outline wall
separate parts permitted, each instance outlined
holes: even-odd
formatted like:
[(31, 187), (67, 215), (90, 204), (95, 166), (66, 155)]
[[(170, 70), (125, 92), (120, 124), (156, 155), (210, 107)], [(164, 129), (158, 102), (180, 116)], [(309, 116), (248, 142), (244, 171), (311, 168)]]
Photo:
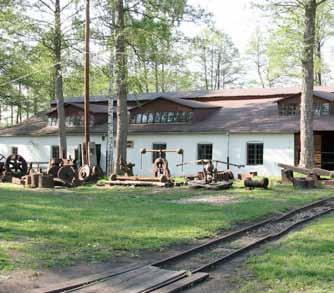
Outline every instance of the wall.
[[(140, 148), (152, 148), (152, 143), (167, 143), (167, 149), (173, 149), (182, 148), (185, 150), (184, 157), (185, 162), (197, 160), (197, 144), (202, 143), (213, 143), (213, 158), (219, 160), (226, 161), (228, 145), (228, 140), (226, 134), (167, 134), (165, 135), (130, 135), (128, 140), (134, 141), (134, 147), (128, 149), (128, 160), (136, 164), (134, 170), (135, 174), (142, 175), (147, 175), (151, 174), (152, 166), (152, 154), (149, 153), (142, 156), (143, 162), (141, 170), (141, 163)], [(246, 146), (247, 142), (264, 142), (264, 165), (258, 166), (247, 166), (241, 169), (234, 167), (232, 169), (236, 174), (243, 172), (256, 171), (261, 175), (271, 175), (280, 176), (280, 170), (277, 166), (278, 162), (290, 164), (294, 163), (294, 134), (230, 134), (230, 162), (238, 164), (246, 164)], [(181, 156), (171, 153), (167, 153), (167, 157), (172, 175), (182, 175), (181, 168), (176, 166), (181, 160)], [(193, 174), (201, 170), (201, 165), (192, 164), (184, 166), (184, 175)], [(222, 165), (219, 169), (223, 168)]]
[[(28, 162), (48, 162), (50, 158), (51, 154), (51, 145), (58, 145), (58, 137), (54, 136), (42, 137), (28, 137), (0, 137), (0, 154), (3, 154), (6, 158), (11, 152), (11, 147), (15, 146), (18, 147), (18, 153), (24, 157)], [(71, 155), (74, 159), (74, 150), (84, 141), (82, 136), (67, 136), (68, 151), (68, 155)], [(91, 137), (91, 141), (97, 144), (102, 144), (101, 149), (102, 153), (101, 160), (101, 167), (105, 170), (106, 154), (106, 138), (103, 142), (102, 136), (92, 135)]]
[[(178, 134), (150, 135), (129, 135), (128, 141), (134, 141), (134, 146), (128, 149), (128, 161), (132, 162), (136, 164), (134, 171), (136, 175), (148, 175), (152, 174), (152, 153), (143, 154), (143, 167), (141, 170), (141, 163), (140, 148), (152, 148), (152, 143), (167, 143), (167, 149), (173, 149), (182, 148), (185, 150), (184, 157), (185, 162), (197, 160), (197, 144), (204, 143), (213, 143), (213, 158), (219, 160), (226, 161), (228, 144), (228, 140), (226, 134), (214, 134)], [(230, 134), (230, 162), (238, 164), (246, 164), (246, 146), (247, 142), (264, 142), (264, 165), (258, 166), (247, 166), (241, 169), (236, 168), (232, 168), (235, 174), (243, 172), (258, 171), (260, 175), (271, 175), (280, 176), (280, 169), (275, 165), (279, 162), (290, 164), (294, 164), (294, 134)], [(11, 146), (17, 146), (19, 153), (28, 161), (47, 161), (50, 159), (51, 145), (58, 145), (58, 140), (56, 136), (50, 136), (48, 137), (0, 137), (0, 153), (6, 156), (10, 155)], [(167, 157), (172, 174), (180, 176), (182, 172), (180, 167), (176, 167), (176, 164), (181, 163), (181, 156), (174, 153), (167, 153)], [(90, 140), (102, 145), (101, 167), (105, 170), (106, 152), (106, 139), (102, 140), (102, 135), (93, 135)], [(83, 137), (79, 136), (68, 136), (68, 152), (74, 159), (74, 149), (83, 142)], [(200, 165), (192, 164), (184, 166), (184, 175), (194, 174), (202, 169)], [(222, 165), (219, 169), (223, 169)]]

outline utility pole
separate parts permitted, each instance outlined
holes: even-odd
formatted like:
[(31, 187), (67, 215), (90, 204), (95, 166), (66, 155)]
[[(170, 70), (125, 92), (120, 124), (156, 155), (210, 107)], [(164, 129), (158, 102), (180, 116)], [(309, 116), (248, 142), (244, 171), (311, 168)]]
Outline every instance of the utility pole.
[(90, 132), (90, 124), (89, 101), (89, 59), (90, 49), (89, 45), (90, 37), (90, 0), (86, 0), (86, 10), (85, 33), (85, 49), (84, 80), (84, 164), (89, 164), (89, 152)]

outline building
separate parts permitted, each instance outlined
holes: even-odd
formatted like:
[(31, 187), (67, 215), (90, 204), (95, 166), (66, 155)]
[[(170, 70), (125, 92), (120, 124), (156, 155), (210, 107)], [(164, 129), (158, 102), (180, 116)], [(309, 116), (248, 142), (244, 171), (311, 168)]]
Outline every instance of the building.
[[(230, 162), (246, 166), (241, 170), (231, 168), (236, 172), (256, 171), (262, 175), (280, 175), (280, 170), (277, 166), (278, 162), (293, 164), (298, 163), (300, 150), (299, 137), (299, 122), (300, 90), (296, 88), (279, 88), (275, 89), (231, 89), (216, 91), (203, 91), (160, 93), (152, 93), (128, 96), (129, 118), (128, 161), (135, 163), (134, 174), (143, 175), (151, 174), (153, 154), (149, 153), (141, 156), (139, 151), (143, 148), (166, 148), (171, 149), (184, 148), (184, 161), (194, 161), (198, 159), (216, 159), (225, 161), (229, 155)], [(27, 161), (40, 162), (47, 162), (51, 157), (58, 157), (57, 114), (54, 101), (49, 111), (31, 118), (18, 125), (0, 130), (0, 153), (6, 156), (10, 154), (13, 146)], [(334, 170), (334, 87), (316, 87), (314, 93), (315, 160), (317, 167)], [(104, 170), (106, 163), (107, 129), (107, 96), (91, 97), (91, 140), (96, 143), (98, 162)], [(83, 97), (75, 97), (66, 100), (65, 107), (68, 148), (71, 157), (80, 159), (80, 146), (83, 141)], [(168, 152), (167, 157), (173, 175), (182, 175), (181, 168), (175, 166), (182, 161), (179, 155)], [(195, 164), (189, 164), (184, 167), (183, 174), (193, 174), (200, 170), (202, 166)]]

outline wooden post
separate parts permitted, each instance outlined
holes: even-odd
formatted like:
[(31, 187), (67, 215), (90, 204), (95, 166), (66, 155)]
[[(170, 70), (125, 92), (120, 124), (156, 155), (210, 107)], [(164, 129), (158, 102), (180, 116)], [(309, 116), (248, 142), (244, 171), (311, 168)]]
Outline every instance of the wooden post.
[(89, 151), (90, 133), (89, 129), (90, 125), (89, 101), (89, 58), (90, 50), (89, 46), (90, 34), (90, 0), (86, 0), (86, 11), (85, 34), (85, 53), (84, 76), (84, 164), (89, 164)]

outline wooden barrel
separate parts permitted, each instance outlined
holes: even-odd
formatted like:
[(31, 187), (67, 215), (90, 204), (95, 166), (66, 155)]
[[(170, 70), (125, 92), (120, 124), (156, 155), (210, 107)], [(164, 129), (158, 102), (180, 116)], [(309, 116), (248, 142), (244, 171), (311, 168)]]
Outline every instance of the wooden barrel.
[(54, 188), (54, 185), (53, 176), (48, 174), (40, 174), (38, 178), (38, 187), (41, 188)]

